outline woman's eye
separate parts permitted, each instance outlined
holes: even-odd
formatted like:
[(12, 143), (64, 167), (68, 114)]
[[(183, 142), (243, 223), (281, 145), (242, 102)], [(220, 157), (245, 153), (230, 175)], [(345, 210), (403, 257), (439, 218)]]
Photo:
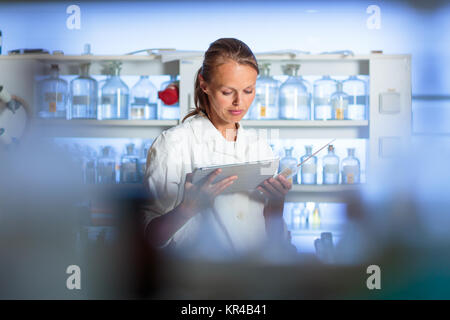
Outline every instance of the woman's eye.
[(221, 92), (225, 95), (229, 95), (233, 92)]
[(243, 91), (247, 94), (252, 94), (253, 92), (253, 90), (249, 90), (251, 91)]

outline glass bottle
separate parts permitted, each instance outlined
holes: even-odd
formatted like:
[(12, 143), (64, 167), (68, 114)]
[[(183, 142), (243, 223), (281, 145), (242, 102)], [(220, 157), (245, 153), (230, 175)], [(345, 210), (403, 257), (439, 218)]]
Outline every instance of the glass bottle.
[(70, 84), (71, 98), (71, 119), (97, 119), (97, 106), (98, 92), (97, 81), (89, 76), (89, 70), (90, 64), (82, 64), (80, 67), (80, 76), (72, 80)]
[(313, 213), (314, 203), (312, 202), (307, 202), (304, 207), (302, 211), (301, 218), (301, 223), (302, 229), (309, 229), (310, 227), (311, 218)]
[(101, 109), (99, 119), (128, 119), (128, 114), (129, 90), (127, 85), (121, 80), (120, 75), (120, 63), (114, 63), (113, 66), (113, 73), (102, 88)]
[(126, 152), (121, 158), (120, 175), (120, 179), (121, 183), (134, 183), (138, 182), (139, 173), (138, 172), (138, 157), (135, 153), (135, 144), (131, 143), (126, 146)]
[(312, 213), (311, 220), (311, 227), (314, 229), (319, 229), (321, 225), (321, 216), (319, 207), (318, 203), (316, 203)]
[(302, 208), (301, 208), (299, 203), (295, 203), (292, 208), (291, 213), (291, 230), (300, 230), (302, 227)]
[(280, 161), (280, 172), (287, 168), (291, 169), (294, 173), (287, 177), (288, 180), (292, 183), (297, 180), (296, 176), (297, 168), (297, 161), (292, 155), (293, 147), (289, 147), (291, 148), (284, 148), (285, 150), (285, 157), (283, 157)]
[(116, 181), (116, 169), (115, 165), (116, 165), (115, 159), (112, 154), (112, 148), (109, 146), (105, 146), (102, 150), (101, 156), (97, 159), (97, 180), (99, 184), (114, 184)]
[(328, 154), (324, 156), (322, 161), (323, 165), (323, 184), (338, 184), (339, 182), (339, 158), (334, 152), (334, 146), (329, 144), (328, 149)]
[(289, 75), (288, 79), (280, 86), (279, 101), (279, 112), (280, 110), (279, 118), (282, 119), (310, 120), (310, 116), (311, 110), (310, 105), (311, 99), (311, 95), (308, 91), (307, 86), (300, 75), (298, 77), (298, 71), (301, 65), (295, 64), (289, 64), (285, 66), (285, 74)]
[(139, 81), (132, 87), (131, 92), (130, 117), (130, 119), (136, 119), (142, 120), (157, 119), (157, 89), (149, 79), (149, 76), (140, 76)]
[(70, 118), (69, 108), (67, 108), (68, 94), (68, 85), (67, 81), (59, 77), (59, 66), (56, 64), (52, 64), (49, 77), (40, 81), (38, 84), (39, 88), (39, 107), (38, 116), (42, 118), (62, 118), (66, 119)]
[(332, 79), (329, 75), (325, 75), (320, 79), (315, 81), (314, 84), (313, 101), (314, 99), (314, 120), (328, 120), (332, 119), (332, 107), (330, 98), (333, 93), (337, 91), (337, 85), (336, 81)]
[(333, 119), (338, 120), (342, 120), (347, 119), (347, 113), (348, 109), (349, 97), (344, 91), (343, 93), (343, 86), (342, 82), (338, 82), (337, 87), (337, 91), (331, 95), (331, 102), (333, 109)]
[(148, 147), (147, 146), (143, 148), (143, 151), (140, 158), (139, 159), (138, 167), (139, 169), (139, 177), (140, 181), (142, 181), (145, 175), (147, 158), (148, 151)]
[(260, 67), (260, 74), (256, 82), (255, 91), (255, 97), (249, 111), (250, 115), (249, 114), (250, 119), (255, 120), (261, 120), (278, 119), (279, 115), (279, 109), (278, 105), (279, 93), (280, 82), (272, 77), (270, 75), (270, 64), (262, 64)]
[(86, 147), (83, 151), (83, 182), (86, 184), (94, 184), (96, 183), (97, 175), (97, 157), (96, 153), (92, 148), (88, 147)]
[[(301, 173), (298, 178), (302, 177), (301, 178), (301, 182), (299, 178), (298, 184), (317, 184), (317, 161), (318, 161), (316, 156), (313, 156), (301, 166)], [(300, 162), (301, 162), (307, 159), (312, 153), (312, 145), (308, 145), (306, 146), (305, 147), (305, 155), (300, 158)]]
[[(161, 99), (160, 102), (160, 119), (171, 120), (178, 120), (180, 117), (180, 112), (179, 101), (173, 104), (169, 105), (165, 104)], [(178, 83), (177, 76), (175, 75), (170, 75), (170, 80), (162, 83), (161, 86), (161, 90), (165, 90), (168, 86), (174, 83)]]
[(367, 85), (366, 81), (360, 79), (355, 75), (353, 75), (343, 82), (343, 90), (349, 97), (349, 102), (348, 106), (347, 119), (352, 120), (365, 120), (367, 111), (368, 101), (368, 94)]
[(360, 183), (360, 164), (359, 160), (355, 157), (355, 148), (349, 148), (347, 149), (348, 153), (348, 156), (342, 160), (342, 183), (345, 184), (356, 184)]

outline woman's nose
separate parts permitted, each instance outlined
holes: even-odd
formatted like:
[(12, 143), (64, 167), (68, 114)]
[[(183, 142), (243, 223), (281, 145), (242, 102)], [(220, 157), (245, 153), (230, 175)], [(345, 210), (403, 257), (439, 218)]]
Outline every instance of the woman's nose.
[(234, 97), (233, 104), (235, 106), (239, 106), (241, 102), (241, 96), (238, 94), (237, 93)]

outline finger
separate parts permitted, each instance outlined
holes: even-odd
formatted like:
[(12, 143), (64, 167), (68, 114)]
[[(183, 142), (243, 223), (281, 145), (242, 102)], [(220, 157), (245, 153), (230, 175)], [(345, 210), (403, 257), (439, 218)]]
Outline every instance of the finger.
[(234, 181), (238, 179), (238, 176), (234, 175), (236, 176), (231, 176), (223, 179), (216, 183), (211, 185), (211, 187), (215, 188), (219, 188), (223, 185), (229, 182), (230, 181)]
[(212, 183), (216, 177), (220, 174), (222, 170), (220, 168), (218, 169), (217, 169), (210, 174), (209, 174), (207, 179), (206, 180), (203, 185), (207, 185), (212, 184)]
[(188, 173), (186, 176), (186, 182), (192, 183), (193, 175), (193, 173)]
[(289, 190), (292, 188), (292, 183), (283, 176), (279, 175), (277, 176), (277, 180), (279, 180), (284, 187), (285, 188)]
[(264, 186), (260, 186), (256, 189), (259, 191), (261, 196), (269, 199), (272, 198), (272, 195), (268, 192)]
[(272, 197), (283, 197), (284, 195), (285, 194), (281, 193), (274, 188), (271, 184), (271, 183), (266, 180), (265, 182), (264, 180), (264, 187), (271, 193)]
[(214, 197), (220, 194), (226, 189), (234, 183), (234, 180), (230, 181), (229, 181), (225, 184), (224, 184), (213, 192), (213, 195)]
[(270, 177), (269, 182), (271, 185), (273, 187), (280, 193), (284, 195), (286, 194), (288, 190), (286, 190), (282, 184), (278, 181)]

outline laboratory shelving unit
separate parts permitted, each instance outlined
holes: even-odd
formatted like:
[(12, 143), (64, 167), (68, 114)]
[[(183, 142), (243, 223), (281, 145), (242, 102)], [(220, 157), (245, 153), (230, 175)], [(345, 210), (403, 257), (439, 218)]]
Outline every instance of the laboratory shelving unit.
[[(319, 76), (327, 74), (331, 76), (365, 75), (369, 76), (369, 103), (368, 120), (360, 121), (336, 120), (323, 121), (271, 120), (242, 120), (243, 127), (247, 128), (267, 130), (268, 134), (275, 133), (279, 139), (366, 139), (366, 174), (369, 184), (371, 173), (394, 157), (403, 144), (409, 140), (411, 129), (411, 57), (407, 55), (387, 55), (383, 54), (353, 55), (326, 54), (315, 55), (288, 53), (256, 55), (259, 63), (271, 63), (271, 75), (282, 75), (282, 65), (289, 63), (301, 63), (299, 74), (306, 76)], [(28, 55), (0, 56), (0, 84), (4, 85), (10, 92), (25, 99), (30, 106), (34, 109), (35, 85), (35, 78), (47, 74), (51, 64), (59, 64), (61, 75), (77, 75), (79, 64), (91, 62), (90, 73), (94, 75), (104, 74), (104, 68), (111, 61), (122, 61), (121, 75), (180, 75), (180, 116), (181, 120), (194, 106), (194, 77), (202, 62), (202, 53), (171, 52), (167, 54), (161, 52), (143, 56), (132, 55), (114, 56), (99, 56), (87, 55), (73, 56), (44, 54)], [(179, 120), (54, 120), (31, 118), (31, 130), (39, 130), (39, 134), (51, 137), (140, 138), (149, 139), (154, 138), (164, 130), (179, 124)], [(295, 185), (287, 197), (287, 201), (342, 202), (359, 192), (359, 185)]]

